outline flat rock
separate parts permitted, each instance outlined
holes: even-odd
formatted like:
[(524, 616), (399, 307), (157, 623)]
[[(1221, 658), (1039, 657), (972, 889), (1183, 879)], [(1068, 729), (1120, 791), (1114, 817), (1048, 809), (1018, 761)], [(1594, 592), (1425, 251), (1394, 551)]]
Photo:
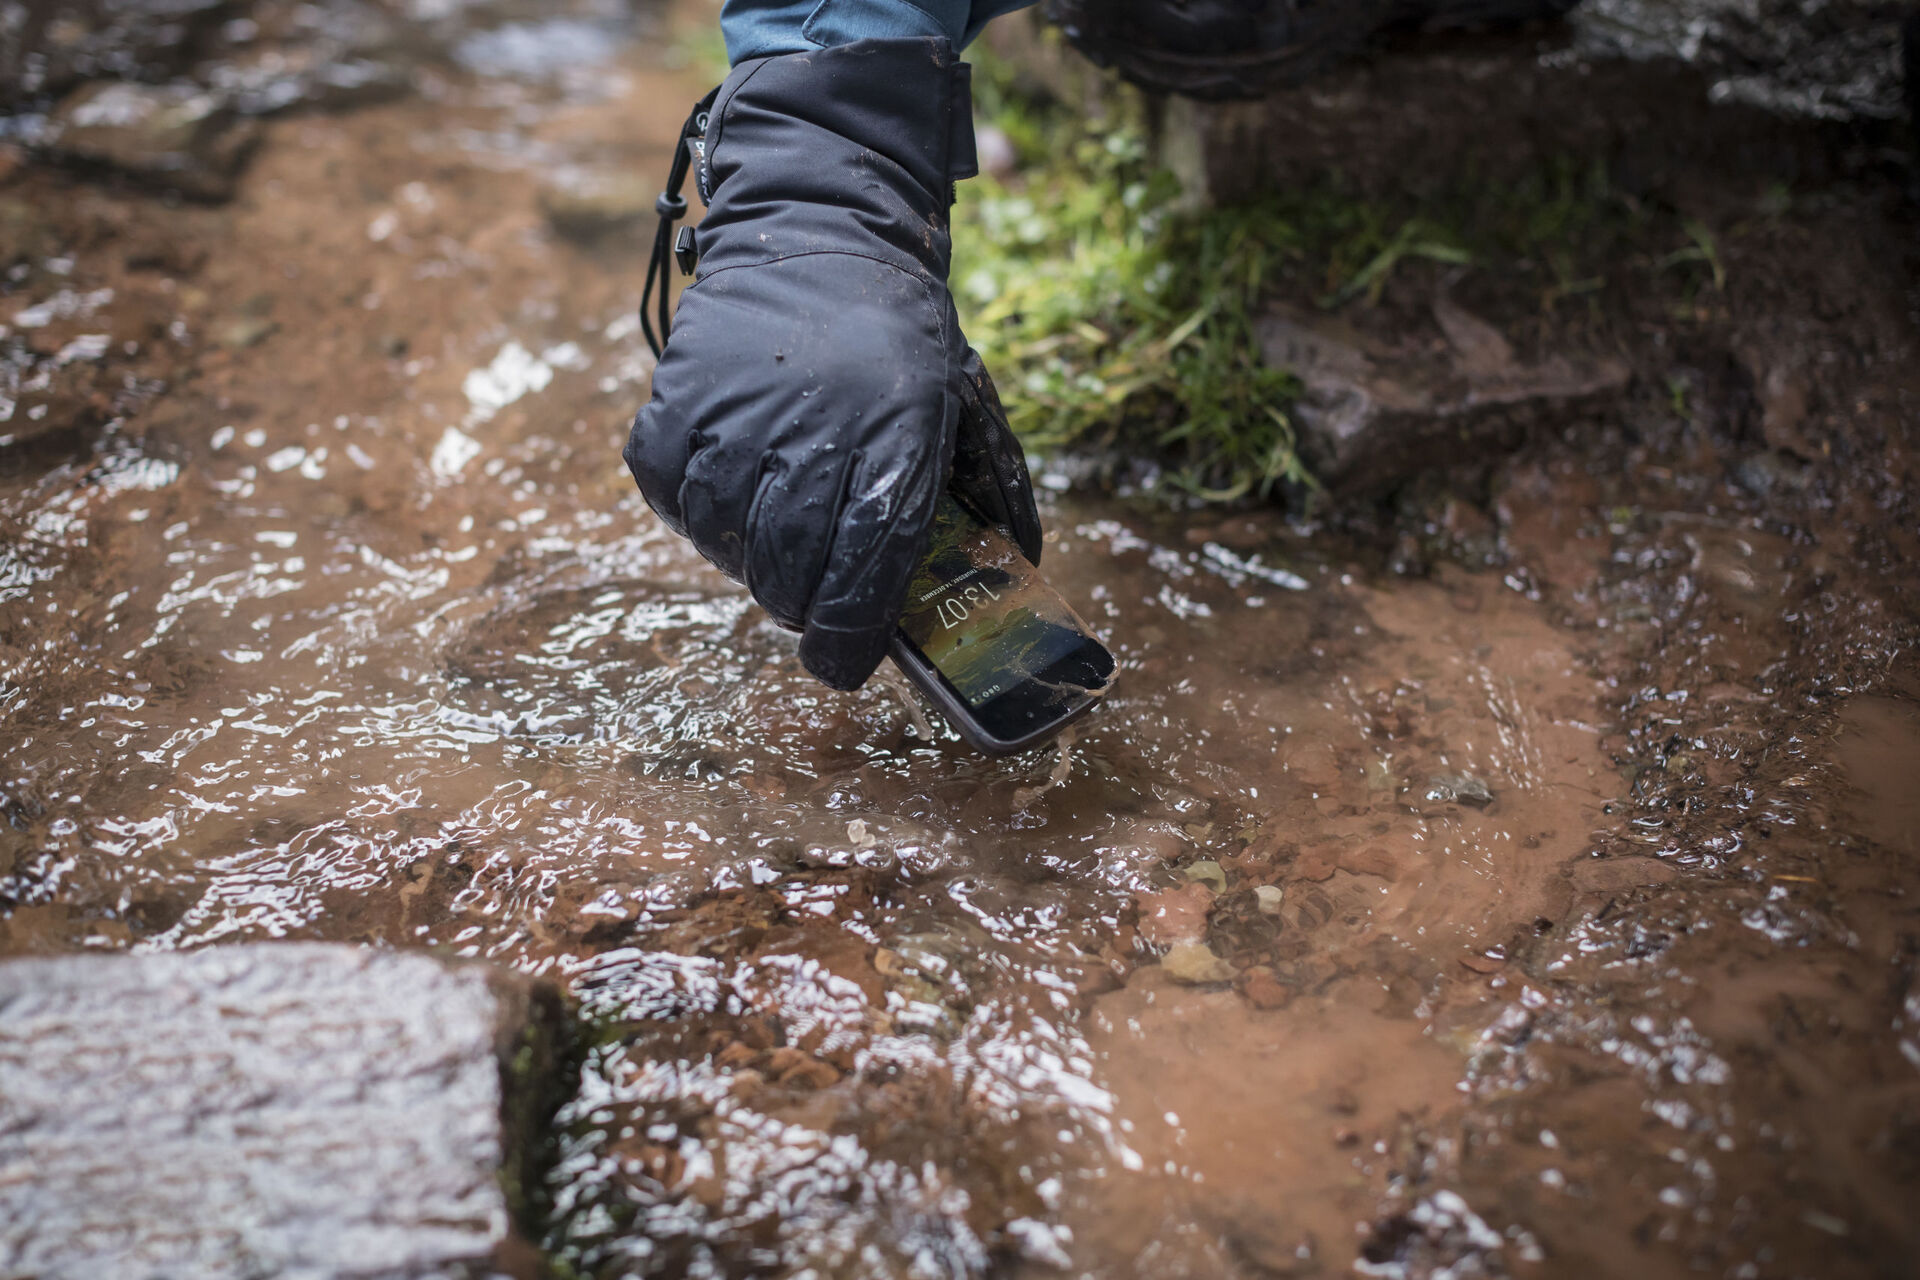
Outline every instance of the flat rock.
[(292, 110), (345, 111), (390, 101), (407, 94), (413, 86), (412, 70), (397, 60), (378, 56), (362, 57), (324, 41), (306, 47), (273, 45), (254, 48), (218, 62), (203, 71), (205, 81), (225, 105), (245, 116), (271, 115)]
[(1710, 98), (1716, 102), (1740, 103), (1783, 113), (1835, 120), (1891, 119), (1901, 114), (1902, 74), (1897, 55), (1903, 7), (1880, 0), (1826, 0), (1814, 6), (1798, 0), (1588, 0), (1572, 14), (1573, 50), (1588, 62), (1617, 57), (1639, 60), (1674, 60), (1711, 73)]
[(568, 238), (588, 241), (656, 217), (655, 203), (659, 184), (632, 173), (564, 171), (548, 179), (539, 192), (540, 207), (555, 231)]
[(18, 959), (0, 963), (0, 1275), (57, 1278), (533, 1276), (535, 1254), (514, 1229), (510, 1189), (524, 1184), (532, 1135), (543, 1122), (537, 1084), (551, 1060), (559, 1004), (549, 989), (475, 965), (454, 965), (428, 956), (315, 944), (264, 944), (179, 953)]
[(185, 81), (159, 85), (109, 82), (84, 85), (61, 103), (50, 120), (50, 151), (65, 160), (107, 169), (199, 199), (220, 200), (231, 197), (237, 179), (259, 138), (259, 125), (234, 113), (219, 97)]
[(1303, 389), (1294, 416), (1302, 459), (1328, 487), (1353, 490), (1385, 487), (1438, 464), (1468, 460), (1475, 446), (1489, 451), (1511, 445), (1526, 428), (1526, 411), (1617, 393), (1628, 385), (1632, 372), (1623, 360), (1554, 354), (1531, 362), (1522, 360), (1499, 330), (1443, 297), (1432, 304), (1433, 334), (1417, 334), (1391, 347), (1335, 317), (1277, 303), (1257, 323), (1264, 361), (1295, 373)]
[(105, 67), (128, 80), (155, 81), (176, 73), (196, 49), (209, 41), (237, 8), (230, 0), (63, 0), (11, 7), (0, 27), (0, 102), (14, 109), (40, 96), (56, 96), (80, 80), (99, 75)]

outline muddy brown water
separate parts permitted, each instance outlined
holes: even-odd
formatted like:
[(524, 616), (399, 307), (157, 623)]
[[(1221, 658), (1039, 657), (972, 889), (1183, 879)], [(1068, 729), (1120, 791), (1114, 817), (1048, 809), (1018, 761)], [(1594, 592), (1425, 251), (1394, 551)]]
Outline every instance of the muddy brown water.
[(593, 1026), (574, 1095), (559, 1116), (545, 1246), (592, 1276), (1907, 1275), (1920, 1244), (1920, 938), (1912, 902), (1920, 729), (1910, 445), (1916, 398), (1912, 284), (1866, 268), (1900, 221), (1865, 197), (1756, 248), (1756, 276), (1806, 259), (1792, 233), (1851, 235), (1850, 297), (1819, 312), (1846, 395), (1816, 377), (1798, 430), (1840, 440), (1783, 491), (1740, 483), (1739, 446), (1688, 423), (1543, 441), (1500, 465), (1481, 500), (1424, 507), (1391, 557), (1378, 539), (1258, 513), (1191, 515), (1049, 485), (1046, 569), (1121, 655), (1119, 691), (1059, 748), (993, 763), (933, 727), (896, 680), (834, 695), (804, 677), (788, 639), (645, 511), (617, 458), (649, 369), (634, 318), (644, 227), (583, 244), (552, 233), (538, 191), (554, 173), (656, 174), (698, 80), (663, 42), (585, 44), (509, 17), (488, 27), (499, 60), (425, 66), (411, 96), (351, 113), (274, 119), (230, 204), (196, 207), (10, 157), (0, 196), (25, 235), (2, 302), (14, 434), (0, 451), (0, 954), (327, 938), (485, 958), (564, 983)]

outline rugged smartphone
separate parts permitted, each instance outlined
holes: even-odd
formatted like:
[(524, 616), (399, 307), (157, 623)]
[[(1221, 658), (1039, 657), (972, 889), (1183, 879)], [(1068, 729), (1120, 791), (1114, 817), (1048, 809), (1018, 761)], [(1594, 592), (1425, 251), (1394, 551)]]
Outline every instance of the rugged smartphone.
[(1093, 707), (1115, 675), (1115, 659), (1058, 593), (1048, 586), (1008, 539), (949, 495), (943, 495), (934, 519), (930, 548), (914, 579), (891, 652), (895, 661), (970, 744), (989, 754), (1009, 755), (1046, 740)]

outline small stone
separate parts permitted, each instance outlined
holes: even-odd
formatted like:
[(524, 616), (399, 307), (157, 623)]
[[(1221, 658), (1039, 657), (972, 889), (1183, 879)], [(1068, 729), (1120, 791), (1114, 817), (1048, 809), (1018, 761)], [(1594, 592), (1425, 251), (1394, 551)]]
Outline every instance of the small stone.
[(1333, 918), (1336, 911), (1332, 897), (1315, 883), (1300, 885), (1297, 892), (1289, 895), (1287, 916), (1293, 928), (1308, 932), (1321, 928)]
[(765, 1071), (771, 1076), (776, 1078), (804, 1064), (808, 1059), (808, 1054), (796, 1047), (789, 1045), (772, 1049), (766, 1056)]
[(1077, 994), (1084, 998), (1104, 994), (1122, 987), (1129, 968), (1124, 962), (1118, 965), (1102, 962), (1081, 966), (1067, 970), (1064, 975), (1070, 979)]
[(1623, 855), (1606, 858), (1586, 858), (1568, 867), (1568, 879), (1576, 892), (1608, 895), (1639, 888), (1669, 883), (1678, 874), (1672, 864), (1647, 856)]
[(1846, 1221), (1834, 1215), (1817, 1209), (1809, 1208), (1802, 1213), (1802, 1221), (1812, 1227), (1829, 1235), (1843, 1238), (1850, 1235), (1850, 1226)]
[(1330, 846), (1323, 845), (1303, 852), (1295, 858), (1289, 869), (1294, 876), (1300, 879), (1317, 882), (1327, 880), (1338, 868), (1338, 852)]
[(1504, 953), (1491, 951), (1483, 953), (1469, 953), (1460, 958), (1460, 964), (1476, 973), (1489, 974), (1497, 972), (1505, 966), (1506, 960)]
[(715, 1056), (714, 1064), (721, 1069), (732, 1070), (743, 1068), (758, 1057), (758, 1050), (742, 1041), (736, 1041), (730, 1043)]
[(1424, 797), (1430, 801), (1461, 804), (1484, 809), (1493, 803), (1496, 795), (1484, 780), (1469, 774), (1460, 773), (1430, 776)]
[(1810, 377), (1805, 369), (1794, 363), (1783, 362), (1770, 367), (1757, 380), (1761, 404), (1761, 436), (1776, 451), (1814, 456), (1816, 448), (1803, 428), (1809, 417), (1813, 389)]
[(839, 1071), (831, 1064), (813, 1056), (794, 1046), (783, 1046), (773, 1050), (767, 1057), (764, 1066), (765, 1073), (778, 1084), (789, 1087), (822, 1088), (837, 1082), (840, 1077)]
[(583, 173), (575, 171), (559, 175), (541, 189), (538, 202), (551, 227), (560, 235), (578, 241), (590, 241), (655, 215), (656, 185), (634, 174)]
[(1245, 1265), (1232, 1268), (1231, 1274), (1254, 1274), (1279, 1280), (1322, 1275), (1324, 1269), (1315, 1262), (1316, 1245), (1313, 1237), (1290, 1224), (1284, 1215), (1275, 1213), (1268, 1207), (1249, 1204), (1239, 1208), (1232, 1221), (1221, 1233), (1232, 1254)]
[(243, 315), (221, 326), (216, 335), (216, 340), (220, 346), (230, 350), (244, 350), (257, 345), (278, 330), (279, 324), (265, 317)]
[(1432, 308), (1433, 315), (1453, 353), (1458, 368), (1470, 378), (1485, 379), (1502, 377), (1511, 371), (1517, 363), (1513, 346), (1494, 326), (1466, 311), (1445, 296), (1435, 299)]
[(810, 1059), (791, 1068), (779, 1076), (776, 1082), (784, 1087), (814, 1090), (827, 1088), (839, 1082), (842, 1074), (830, 1063), (816, 1059)]
[(1198, 942), (1183, 942), (1173, 946), (1161, 960), (1162, 966), (1175, 981), (1190, 985), (1203, 985), (1228, 982), (1235, 976), (1232, 968), (1203, 944)]
[(1782, 453), (1768, 451), (1748, 455), (1737, 460), (1733, 466), (1734, 479), (1744, 488), (1756, 496), (1764, 497), (1777, 492), (1799, 492), (1809, 488), (1812, 475), (1804, 465)]
[(959, 1022), (950, 1011), (938, 1004), (925, 1000), (909, 1000), (907, 1004), (892, 1017), (893, 1033), (904, 1035), (927, 1035), (940, 1040), (950, 1039), (958, 1032)]
[(1292, 989), (1280, 982), (1269, 968), (1257, 967), (1247, 972), (1241, 990), (1242, 996), (1258, 1009), (1273, 1010), (1285, 1007), (1294, 998)]
[(1227, 877), (1224, 869), (1218, 861), (1208, 859), (1194, 862), (1183, 869), (1183, 873), (1189, 880), (1206, 885), (1216, 894), (1225, 892), (1227, 885)]
[(1355, 875), (1365, 875), (1392, 882), (1398, 879), (1399, 865), (1390, 853), (1378, 846), (1364, 846), (1342, 852), (1339, 861), (1340, 869)]
[(1209, 912), (1215, 896), (1206, 885), (1195, 882), (1176, 889), (1136, 896), (1135, 902), (1140, 937), (1153, 946), (1171, 946), (1204, 938)]
[(1265, 914), (1278, 914), (1284, 901), (1284, 891), (1277, 885), (1260, 885), (1255, 888), (1254, 892), (1258, 910)]

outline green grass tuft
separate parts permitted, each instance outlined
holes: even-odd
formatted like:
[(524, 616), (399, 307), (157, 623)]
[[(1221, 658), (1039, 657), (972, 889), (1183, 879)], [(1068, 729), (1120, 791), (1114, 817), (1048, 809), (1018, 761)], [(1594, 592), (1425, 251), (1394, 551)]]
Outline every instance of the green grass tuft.
[(1254, 320), (1279, 278), (1313, 271), (1322, 307), (1375, 303), (1400, 264), (1415, 259), (1463, 265), (1472, 255), (1442, 226), (1342, 196), (1333, 185), (1225, 208), (1189, 209), (1173, 174), (1150, 164), (1138, 124), (1115, 120), (1093, 125), (1057, 106), (1022, 100), (988, 66), (979, 96), (984, 121), (1008, 135), (1021, 164), (1007, 183), (986, 175), (960, 186), (953, 287), (967, 330), (998, 380), (1013, 426), (1027, 444), (1042, 451), (1100, 452), (1159, 463), (1158, 486), (1167, 494), (1220, 503), (1315, 487), (1297, 452), (1291, 411), (1300, 386), (1291, 373), (1264, 363)]
[(970, 336), (999, 380), (1013, 425), (1029, 445), (1043, 449), (1104, 449), (1165, 462), (1165, 487), (1214, 501), (1269, 493), (1282, 482), (1310, 483), (1297, 457), (1289, 410), (1297, 387), (1293, 377), (1260, 362), (1252, 320), (1266, 281), (1287, 243), (1263, 209), (1188, 214), (1178, 209), (1179, 185), (1168, 173), (1151, 170), (1137, 131), (1123, 126), (1102, 132), (1042, 118), (993, 94), (988, 119), (1006, 132), (1024, 161), (1020, 178), (1010, 185), (985, 177), (963, 185), (957, 215), (955, 291)]
[[(1329, 310), (1392, 310), (1403, 325), (1439, 290), (1458, 286), (1519, 336), (1599, 326), (1637, 300), (1669, 303), (1677, 316), (1698, 320), (1726, 298), (1729, 248), (1750, 224), (1715, 230), (1660, 201), (1619, 191), (1600, 158), (1569, 155), (1546, 159), (1518, 179), (1488, 182), (1467, 156), (1440, 181), (1418, 189), (1360, 192), (1339, 173), (1238, 206), (1194, 210), (1175, 179), (1149, 159), (1137, 94), (1101, 94), (1110, 118), (1096, 120), (1045, 97), (1022, 97), (1017, 73), (986, 56), (975, 69), (976, 100), (982, 122), (1004, 132), (1018, 160), (1005, 182), (986, 176), (961, 184), (955, 218), (954, 292), (968, 333), (997, 379), (1014, 428), (1032, 448), (1157, 462), (1162, 492), (1218, 502), (1313, 490), (1292, 426), (1298, 379), (1262, 361), (1255, 318), (1274, 297)], [(1756, 210), (1763, 221), (1786, 197), (1771, 192)]]

